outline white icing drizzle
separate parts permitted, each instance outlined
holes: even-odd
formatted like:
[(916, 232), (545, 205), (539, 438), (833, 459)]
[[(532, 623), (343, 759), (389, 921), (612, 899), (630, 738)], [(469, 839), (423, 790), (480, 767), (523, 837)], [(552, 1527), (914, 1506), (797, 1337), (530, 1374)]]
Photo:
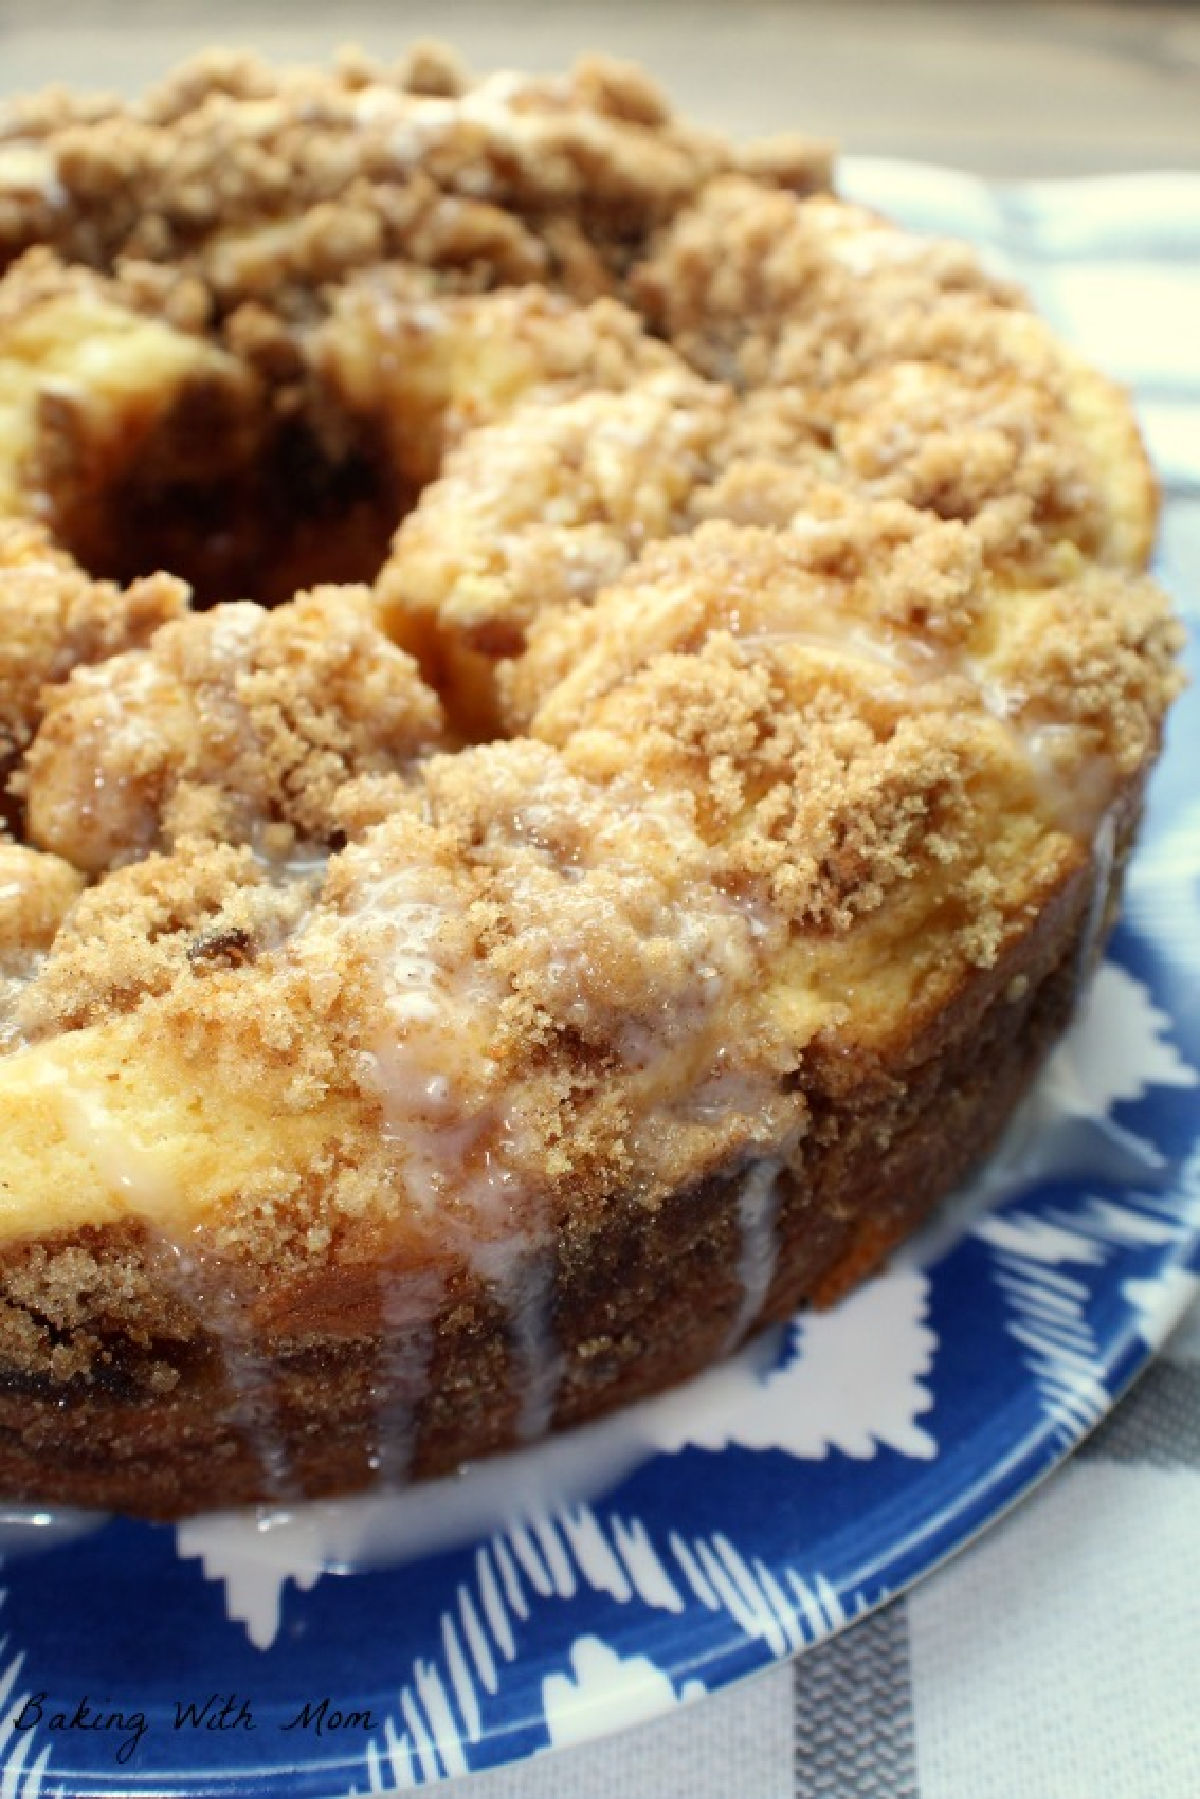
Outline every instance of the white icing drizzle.
[(284, 854), (275, 853), (271, 847), (268, 828), (259, 824), (251, 837), (250, 847), (256, 861), (274, 884), (283, 886), (298, 882), (309, 882), (316, 886), (323, 880), (330, 862), (330, 850), (321, 844), (296, 840)]
[[(1023, 727), (1018, 723), (1012, 728), (1030, 763), (1043, 798), (1056, 825), (1083, 841), (1103, 833), (1106, 813), (1111, 808), (1118, 783), (1112, 759), (1104, 754), (1086, 754), (1078, 746), (1078, 728), (1072, 725), (1045, 724)], [(1065, 777), (1061, 767), (1060, 749), (1075, 765)]]
[(781, 1158), (772, 1156), (753, 1162), (745, 1172), (739, 1196), (738, 1209), (741, 1243), (738, 1271), (742, 1289), (742, 1299), (728, 1332), (724, 1347), (726, 1353), (736, 1348), (755, 1321), (768, 1292), (777, 1262), (778, 1248), (776, 1229), (780, 1179), (784, 1165)]
[(1077, 953), (1077, 984), (1082, 985), (1089, 977), (1102, 950), (1115, 857), (1116, 819), (1114, 809), (1110, 807), (1101, 820), (1093, 841), (1091, 876), (1092, 890)]
[(1091, 838), (1111, 804), (1118, 784), (1112, 758), (1088, 751), (1081, 742), (1080, 729), (1075, 723), (1022, 718), (1020, 694), (990, 674), (978, 658), (964, 657), (960, 669), (976, 690), (985, 712), (1003, 727), (1014, 750), (1028, 763), (1050, 820), (1059, 828), (1083, 840)]
[(410, 1274), (385, 1269), (380, 1276), (381, 1350), (377, 1383), (377, 1414), (375, 1447), (369, 1459), (380, 1489), (397, 1489), (405, 1485), (410, 1471), (415, 1440), (417, 1406), (427, 1392), (434, 1345), (434, 1322), (445, 1292), (444, 1278), (432, 1269)]
[(757, 910), (731, 900), (715, 888), (687, 890), (663, 925), (682, 946), (694, 973), (695, 984), (690, 993), (676, 1004), (669, 1016), (627, 1020), (616, 1032), (616, 1046), (623, 1062), (632, 1068), (653, 1067), (667, 1045), (685, 1040), (702, 1028), (729, 993), (742, 989), (750, 982), (763, 938), (762, 920)]
[(868, 630), (862, 623), (847, 619), (822, 630), (815, 625), (804, 629), (761, 630), (739, 636), (738, 644), (753, 649), (770, 649), (793, 646), (813, 651), (836, 660), (856, 662), (867, 661), (901, 674), (911, 680), (927, 679), (946, 672), (941, 659), (931, 647), (914, 640), (904, 640)]
[(565, 1363), (553, 1335), (549, 1308), (553, 1293), (553, 1262), (548, 1250), (526, 1235), (477, 1245), (472, 1252), (472, 1264), (507, 1311), (513, 1384), (519, 1397), (515, 1433), (520, 1442), (536, 1441), (550, 1429)]
[(37, 978), (46, 959), (46, 952), (40, 951), (26, 955), (19, 967), (11, 967), (0, 975), (0, 1056), (27, 1046), (28, 1039), (20, 1021), (20, 1005), (25, 992)]
[(289, 1498), (297, 1492), (289, 1452), (279, 1420), (279, 1396), (271, 1357), (255, 1340), (242, 1293), (220, 1281), (220, 1269), (212, 1259), (197, 1254), (192, 1243), (159, 1231), (153, 1240), (164, 1277), (188, 1303), (194, 1305), (217, 1344), (229, 1396), (228, 1419), (257, 1458), (268, 1489), (274, 1497)]
[(203, 1291), (203, 1317), (219, 1343), (222, 1365), (232, 1401), (228, 1417), (258, 1459), (269, 1493), (274, 1497), (284, 1499), (294, 1496), (297, 1490), (289, 1450), (279, 1422), (279, 1396), (271, 1358), (252, 1338), (240, 1296), (230, 1291), (214, 1303), (211, 1291), (203, 1288), (203, 1268), (168, 1240), (167, 1247), (176, 1257), (178, 1285), (186, 1297), (196, 1300)]
[(268, 864), (272, 872), (285, 881), (297, 880), (318, 881), (323, 879), (328, 870), (331, 852), (325, 845), (298, 842), (286, 857), (270, 859)]
[[(552, 1416), (562, 1363), (549, 1326), (550, 1276), (537, 1198), (514, 1164), (534, 1140), (521, 1115), (519, 1093), (507, 1095), (507, 1109), (488, 1083), (491, 1067), (486, 1052), (503, 992), (480, 963), (458, 961), (442, 940), (452, 909), (435, 870), (404, 867), (371, 872), (360, 885), (354, 909), (339, 917), (325, 913), (311, 925), (315, 933), (349, 934), (362, 946), (376, 973), (385, 1022), (374, 1029), (365, 1058), (365, 1076), (383, 1105), (383, 1138), (394, 1147), (408, 1199), (422, 1212), (437, 1213), (444, 1239), (506, 1312), (518, 1409), (517, 1434), (526, 1439), (543, 1434)], [(433, 1338), (409, 1327), (398, 1334), (394, 1357), (380, 1365), (381, 1406), (376, 1470), (382, 1486), (402, 1479), (412, 1453), (413, 1366), (428, 1367)], [(381, 1290), (385, 1331), (394, 1326), (396, 1296), (386, 1277)]]
[(452, 903), (434, 869), (400, 868), (393, 871), (376, 870), (361, 883), (355, 908), (344, 916), (321, 914), (304, 935), (327, 934), (359, 944), (372, 963), (385, 1017), (366, 1053), (366, 1075), (383, 1106), (383, 1134), (398, 1149), (410, 1198), (433, 1205), (447, 1186), (460, 1183), (467, 1159), (487, 1126), (496, 1122), (494, 1105), (479, 1089), (488, 1068), (471, 1059), (471, 1038), (488, 1035), (486, 1014), (499, 1002), (499, 991), (477, 964), (457, 964), (440, 949), (439, 937), (452, 916)]

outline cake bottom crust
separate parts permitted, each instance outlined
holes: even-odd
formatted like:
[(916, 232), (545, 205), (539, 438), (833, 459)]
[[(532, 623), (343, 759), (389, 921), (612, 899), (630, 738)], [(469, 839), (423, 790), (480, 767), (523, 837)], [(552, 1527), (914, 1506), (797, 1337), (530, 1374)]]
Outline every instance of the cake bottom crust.
[[(291, 1307), (289, 1334), (243, 1341), (194, 1317), (166, 1348), (174, 1384), (162, 1392), (160, 1344), (113, 1344), (103, 1373), (84, 1381), (9, 1374), (0, 1387), (0, 1492), (9, 1500), (103, 1508), (164, 1520), (216, 1507), (326, 1496), (449, 1473), (469, 1461), (596, 1417), (694, 1376), (765, 1324), (785, 1319), (805, 1304), (828, 1306), (871, 1273), (988, 1151), (1067, 1021), (1098, 941), (1097, 916), (1112, 916), (1116, 879), (1098, 899), (1088, 864), (1062, 879), (1030, 930), (995, 968), (974, 978), (920, 1036), (889, 1058), (847, 1071), (840, 1056), (815, 1061), (804, 1082), (812, 1127), (787, 1168), (760, 1161), (720, 1170), (654, 1205), (618, 1200), (596, 1226), (567, 1230), (538, 1266), (525, 1269), (513, 1306), (501, 1304), (496, 1288), (465, 1272), (439, 1290), (432, 1328), (395, 1321), (354, 1329), (355, 1296), (347, 1291), (342, 1316), (298, 1330), (304, 1307)], [(136, 1252), (136, 1245), (87, 1244), (94, 1255)]]

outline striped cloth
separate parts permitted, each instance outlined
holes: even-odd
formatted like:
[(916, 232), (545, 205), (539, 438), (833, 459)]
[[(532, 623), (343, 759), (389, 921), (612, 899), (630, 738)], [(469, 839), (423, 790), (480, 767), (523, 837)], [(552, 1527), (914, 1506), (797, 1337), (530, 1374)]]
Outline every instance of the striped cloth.
[[(913, 1592), (796, 1661), (623, 1736), (440, 1789), (470, 1799), (1197, 1799), (1200, 1794), (1200, 1309), (1197, 1305), (1139, 1384), (1065, 1468), (986, 1536)], [(1200, 175), (1167, 174), (1038, 183), (1000, 189), (951, 171), (863, 159), (845, 165), (842, 188), (921, 230), (969, 238), (1024, 282), (1042, 310), (1083, 353), (1132, 388), (1166, 494), (1162, 562), (1177, 597), (1200, 620)]]

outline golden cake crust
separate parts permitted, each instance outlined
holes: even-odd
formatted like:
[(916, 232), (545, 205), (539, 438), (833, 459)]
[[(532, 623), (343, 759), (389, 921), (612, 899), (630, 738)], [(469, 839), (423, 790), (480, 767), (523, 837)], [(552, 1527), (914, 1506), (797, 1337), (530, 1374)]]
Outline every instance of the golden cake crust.
[(51, 94), (0, 113), (0, 722), (13, 841), (1, 845), (0, 1491), (159, 1514), (420, 1476), (584, 1419), (698, 1371), (765, 1321), (832, 1299), (875, 1266), (994, 1138), (1063, 1022), (1102, 942), (1176, 677), (1179, 631), (1145, 568), (1157, 499), (1128, 405), (963, 249), (919, 243), (828, 192), (825, 152), (795, 139), (740, 151), (678, 123), (639, 73), (593, 60), (566, 77), (469, 80), (444, 52), (423, 49), (392, 70), (349, 57), (333, 73), (275, 73), (246, 57), (205, 57), (134, 107)]

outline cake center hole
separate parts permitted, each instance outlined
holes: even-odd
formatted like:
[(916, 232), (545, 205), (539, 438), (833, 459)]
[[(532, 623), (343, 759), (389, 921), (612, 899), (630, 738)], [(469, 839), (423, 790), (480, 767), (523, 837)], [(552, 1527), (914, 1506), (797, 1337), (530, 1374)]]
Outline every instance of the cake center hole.
[(299, 410), (279, 417), (239, 417), (223, 407), (206, 414), (184, 403), (160, 421), (134, 455), (116, 456), (89, 481), (64, 477), (45, 483), (55, 536), (92, 575), (122, 582), (163, 569), (189, 582), (197, 608), (245, 598), (273, 608), (314, 584), (373, 582), (388, 555), (393, 532), (417, 498), (417, 484), (407, 481), (372, 440), (369, 427), (356, 421), (320, 420)]

